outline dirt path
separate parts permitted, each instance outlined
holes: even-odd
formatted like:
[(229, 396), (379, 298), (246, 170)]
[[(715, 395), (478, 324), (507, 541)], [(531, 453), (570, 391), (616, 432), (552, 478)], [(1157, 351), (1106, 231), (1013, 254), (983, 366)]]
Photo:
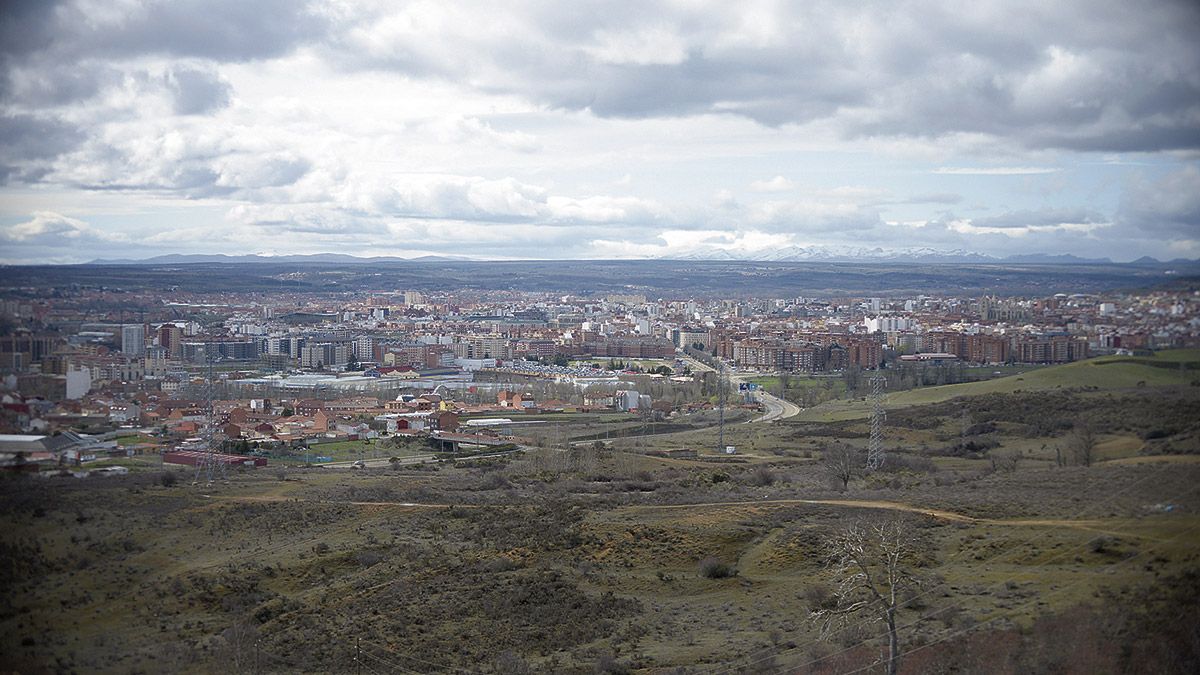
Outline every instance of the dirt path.
[(922, 507), (896, 502), (873, 500), (829, 500), (777, 499), (734, 502), (715, 502), (684, 504), (631, 506), (625, 508), (666, 509), (679, 509), (713, 507), (752, 506), (822, 505), (904, 512), (918, 514), (952, 522), (987, 525), (998, 525), (1024, 527), (1075, 527), (1083, 529), (1092, 529), (1102, 524), (1104, 520), (1062, 519), (1000, 519), (978, 518), (950, 511)]
[(1200, 463), (1200, 455), (1152, 455), (1103, 460), (1099, 463), (1106, 465), (1125, 465), (1158, 464), (1172, 463), (1189, 464)]
[[(913, 513), (951, 522), (971, 524), (1022, 527), (1072, 527), (1082, 529), (1095, 529), (1103, 525), (1105, 521), (1097, 519), (1000, 519), (978, 518), (946, 510), (926, 508), (898, 502), (875, 500), (819, 500), (797, 499), (767, 499), (762, 500), (653, 505), (631, 505), (617, 508), (617, 510), (630, 509), (650, 510), (802, 505), (819, 505)], [(286, 502), (349, 505), (368, 507), (401, 507), (419, 509), (473, 508), (503, 507), (508, 505), (437, 504), (387, 501), (353, 501), (302, 499), (278, 495), (243, 496), (235, 495), (206, 495), (207, 499), (248, 503), (281, 503)]]

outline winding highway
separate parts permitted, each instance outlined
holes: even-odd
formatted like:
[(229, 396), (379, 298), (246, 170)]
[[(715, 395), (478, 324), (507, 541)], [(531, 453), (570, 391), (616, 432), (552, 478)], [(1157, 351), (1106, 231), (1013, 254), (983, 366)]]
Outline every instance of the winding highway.
[[(763, 414), (744, 423), (768, 423), (798, 415), (801, 411), (800, 407), (795, 404), (775, 396), (760, 388), (755, 391), (758, 402), (762, 403), (767, 410)], [(686, 354), (682, 354), (678, 357), (689, 365), (694, 372), (714, 372), (713, 368)], [(731, 373), (728, 380), (735, 385), (739, 385), (748, 381), (749, 375), (743, 374)]]

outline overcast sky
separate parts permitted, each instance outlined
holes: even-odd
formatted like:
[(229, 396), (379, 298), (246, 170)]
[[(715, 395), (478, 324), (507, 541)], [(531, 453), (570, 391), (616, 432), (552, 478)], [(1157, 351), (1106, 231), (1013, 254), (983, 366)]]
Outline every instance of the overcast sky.
[(652, 257), (722, 249), (743, 253), (797, 246), (961, 249), (993, 255), (1044, 253), (1134, 259), (1200, 256), (1200, 3), (1091, 0), (934, 2), (650, 2), (377, 2), (72, 0), (4, 0), (0, 14), (0, 262), (69, 262), (170, 253), (345, 253), (362, 256), (448, 254), (493, 258)]

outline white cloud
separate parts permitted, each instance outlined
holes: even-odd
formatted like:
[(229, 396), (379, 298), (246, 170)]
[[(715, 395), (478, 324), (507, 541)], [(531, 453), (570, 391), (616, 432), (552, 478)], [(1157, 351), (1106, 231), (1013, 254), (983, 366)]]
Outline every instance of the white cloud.
[(632, 30), (600, 30), (595, 33), (595, 44), (583, 46), (584, 51), (603, 63), (615, 64), (654, 65), (677, 65), (683, 62), (687, 55), (685, 41), (673, 30), (664, 26), (649, 26)]
[(1049, 167), (941, 167), (934, 169), (931, 173), (942, 175), (980, 175), (1001, 176), (1050, 174), (1057, 173), (1061, 169)]
[(50, 211), (40, 211), (34, 213), (31, 219), (8, 226), (0, 228), (0, 240), (23, 245), (60, 245), (66, 248), (72, 245), (99, 242), (129, 242), (129, 237), (123, 232), (107, 232), (95, 228), (81, 220)]
[(770, 179), (750, 182), (749, 189), (756, 192), (782, 192), (792, 190), (795, 186), (793, 182), (781, 175), (778, 175)]
[(52, 212), (39, 212), (34, 214), (31, 220), (7, 227), (2, 230), (2, 236), (9, 241), (23, 242), (38, 239), (61, 237), (70, 238), (78, 238), (89, 230), (83, 221)]
[[(1114, 257), (1181, 250), (1198, 229), (1200, 57), (1192, 42), (1200, 14), (1185, 2), (1095, 10), (1089, 3), (973, 3), (968, 9), (930, 0), (855, 6), (785, 3), (444, 3), (258, 3), (98, 3), (65, 1), (18, 5), (19, 21), (0, 23), (0, 211), (6, 248), (21, 251), (98, 247), (172, 246), (178, 213), (216, 214), (212, 236), (190, 239), (188, 246), (239, 247), (258, 237), (287, 233), (280, 246), (311, 251), (356, 240), (382, 246), (397, 236), (421, 239), (426, 249), (512, 257), (654, 251), (679, 237), (732, 250), (810, 241), (881, 246), (916, 244), (999, 250), (1014, 245), (1074, 250), (1067, 233)], [(197, 232), (202, 217), (186, 216)]]

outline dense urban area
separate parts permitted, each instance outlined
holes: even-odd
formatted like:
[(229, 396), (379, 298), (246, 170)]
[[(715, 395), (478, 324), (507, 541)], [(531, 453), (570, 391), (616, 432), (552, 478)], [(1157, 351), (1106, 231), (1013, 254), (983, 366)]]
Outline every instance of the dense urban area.
[(1200, 662), (1196, 476), (1200, 454), (1200, 291), (1178, 280), (1137, 290), (1054, 288), (1042, 295), (916, 293), (714, 297), (710, 294), (520, 290), (147, 289), (104, 282), (5, 287), (0, 302), (0, 462), (6, 527), (0, 537), (0, 668), (22, 672), (551, 672), (854, 672), (898, 666), (901, 672), (1190, 672)]

